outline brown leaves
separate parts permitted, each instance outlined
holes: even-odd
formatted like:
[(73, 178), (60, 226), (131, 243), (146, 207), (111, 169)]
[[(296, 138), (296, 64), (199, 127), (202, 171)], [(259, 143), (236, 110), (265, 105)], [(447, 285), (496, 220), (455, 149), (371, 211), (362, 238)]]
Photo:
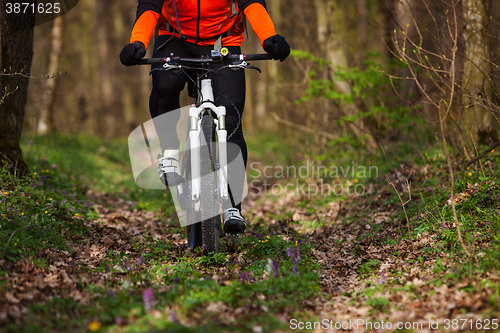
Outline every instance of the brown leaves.
[[(32, 260), (23, 259), (16, 263), (3, 278), (4, 282), (0, 291), (0, 324), (19, 320), (30, 304), (43, 303), (53, 297), (71, 297), (74, 301), (84, 304), (88, 304), (92, 296), (80, 287), (88, 284), (105, 285), (104, 278), (111, 282), (117, 277), (107, 277), (100, 273), (89, 271), (99, 265), (99, 260), (105, 256), (105, 250), (118, 249), (124, 246), (131, 251), (133, 247), (130, 243), (130, 235), (136, 235), (140, 243), (145, 245), (144, 237), (151, 235), (164, 237), (157, 232), (161, 231), (159, 219), (151, 212), (140, 211), (131, 209), (132, 202), (105, 197), (95, 198), (98, 201), (106, 200), (106, 205), (95, 205), (96, 211), (101, 213), (99, 220), (91, 222), (92, 234), (104, 234), (102, 238), (86, 239), (70, 244), (72, 251), (62, 251), (51, 249), (44, 250), (43, 255), (49, 265), (45, 267), (37, 267)], [(179, 246), (185, 248), (179, 234), (173, 236)], [(109, 212), (110, 206), (114, 207), (113, 212)], [(5, 268), (5, 262), (0, 262), (1, 266)]]

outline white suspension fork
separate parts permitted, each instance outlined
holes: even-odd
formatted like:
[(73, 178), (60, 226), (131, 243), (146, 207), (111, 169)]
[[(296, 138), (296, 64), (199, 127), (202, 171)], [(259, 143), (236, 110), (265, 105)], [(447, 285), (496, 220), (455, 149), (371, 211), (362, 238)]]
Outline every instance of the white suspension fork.
[[(227, 160), (227, 131), (225, 127), (225, 115), (221, 115), (218, 119), (217, 134), (218, 138), (219, 160), (219, 168), (218, 172), (219, 184), (219, 191), (220, 197), (223, 201), (228, 198), (228, 183)], [(225, 114), (225, 107), (224, 112)]]
[[(225, 127), (225, 122), (226, 110), (224, 106), (217, 107), (213, 104), (214, 100), (212, 87), (210, 79), (205, 79), (201, 81), (201, 96), (202, 102), (199, 107), (192, 107), (189, 109), (190, 129), (189, 135), (191, 152), (192, 197), (192, 201), (197, 202), (200, 198), (201, 189), (200, 160), (201, 149), (200, 145), (201, 133), (200, 129), (201, 119), (200, 115), (203, 111), (208, 109), (214, 112), (218, 116), (215, 122), (218, 139), (219, 159), (219, 168), (218, 172), (219, 184), (219, 197), (224, 200), (229, 197), (228, 192), (227, 152), (227, 131)], [(195, 205), (195, 209), (199, 210), (199, 205)], [(207, 145), (212, 143), (206, 142)]]

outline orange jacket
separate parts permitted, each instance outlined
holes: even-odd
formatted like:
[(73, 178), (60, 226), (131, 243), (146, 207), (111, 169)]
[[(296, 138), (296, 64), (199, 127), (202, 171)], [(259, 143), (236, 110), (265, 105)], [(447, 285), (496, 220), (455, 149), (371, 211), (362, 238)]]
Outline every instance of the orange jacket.
[(129, 42), (141, 41), (147, 47), (158, 23), (159, 35), (171, 35), (167, 30), (167, 22), (175, 30), (174, 34), (179, 38), (179, 31), (187, 41), (200, 45), (213, 45), (217, 37), (227, 31), (229, 35), (222, 38), (222, 45), (227, 46), (240, 46), (244, 39), (244, 13), (261, 42), (276, 34), (274, 25), (266, 9), (265, 0), (235, 0), (236, 15), (233, 15), (233, 0), (174, 0), (153, 0), (138, 0), (137, 16)]

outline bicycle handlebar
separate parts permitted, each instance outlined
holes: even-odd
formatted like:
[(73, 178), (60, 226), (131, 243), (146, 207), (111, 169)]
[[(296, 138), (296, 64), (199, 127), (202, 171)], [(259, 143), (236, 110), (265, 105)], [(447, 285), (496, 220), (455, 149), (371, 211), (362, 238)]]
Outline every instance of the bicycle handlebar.
[[(163, 64), (170, 60), (174, 62), (193, 63), (206, 63), (223, 62), (224, 57), (220, 57), (214, 58), (210, 56), (199, 58), (184, 58), (178, 57), (172, 56), (174, 57), (156, 58), (149, 58), (141, 59), (139, 65)], [(268, 54), (250, 54), (246, 55), (242, 54), (240, 55), (231, 55), (227, 57), (232, 61), (236, 61), (240, 60), (244, 61), (263, 60), (271, 60), (273, 59), (272, 55)]]

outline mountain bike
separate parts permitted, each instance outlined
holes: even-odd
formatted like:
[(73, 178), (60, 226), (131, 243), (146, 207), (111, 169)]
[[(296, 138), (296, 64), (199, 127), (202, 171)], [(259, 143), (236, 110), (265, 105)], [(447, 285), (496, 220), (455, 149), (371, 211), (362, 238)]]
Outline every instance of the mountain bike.
[[(230, 54), (226, 47), (219, 50), (212, 50), (210, 56), (198, 58), (183, 58), (172, 55), (170, 57), (142, 59), (140, 64), (161, 64), (162, 68), (156, 68), (151, 71), (160, 70), (173, 71), (174, 74), (187, 75), (186, 70), (196, 70), (196, 80), (192, 79), (196, 94), (196, 104), (189, 109), (189, 117), (187, 145), (181, 160), (181, 174), (183, 180), (176, 190), (178, 200), (182, 209), (186, 210), (188, 245), (193, 250), (199, 246), (204, 253), (219, 252), (219, 238), (225, 236), (222, 229), (221, 212), (222, 203), (229, 200), (227, 150), (227, 134), (225, 121), (226, 107), (214, 105), (214, 93), (210, 76), (216, 72), (227, 68), (236, 70), (243, 69), (255, 69), (260, 72), (259, 68), (250, 65), (247, 61), (258, 60), (271, 60), (272, 56), (268, 54)], [(211, 68), (211, 64), (222, 64), (217, 68)]]

